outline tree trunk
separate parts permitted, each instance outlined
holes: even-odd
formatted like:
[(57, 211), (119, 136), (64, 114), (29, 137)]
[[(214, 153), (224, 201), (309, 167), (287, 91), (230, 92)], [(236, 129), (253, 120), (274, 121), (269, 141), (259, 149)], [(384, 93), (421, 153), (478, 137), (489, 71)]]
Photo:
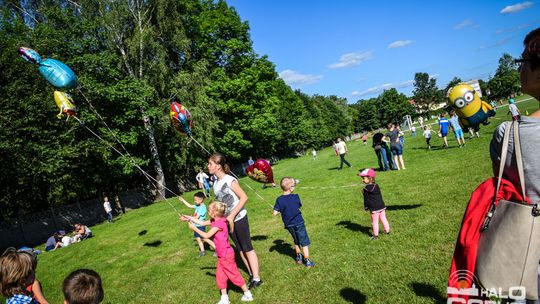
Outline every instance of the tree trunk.
[(157, 148), (157, 144), (155, 140), (154, 131), (151, 123), (149, 118), (146, 114), (144, 107), (141, 107), (141, 112), (143, 116), (144, 125), (147, 132), (152, 158), (153, 159), (156, 173), (156, 178), (157, 183), (156, 187), (157, 187), (155, 195), (155, 200), (165, 199), (165, 179)]

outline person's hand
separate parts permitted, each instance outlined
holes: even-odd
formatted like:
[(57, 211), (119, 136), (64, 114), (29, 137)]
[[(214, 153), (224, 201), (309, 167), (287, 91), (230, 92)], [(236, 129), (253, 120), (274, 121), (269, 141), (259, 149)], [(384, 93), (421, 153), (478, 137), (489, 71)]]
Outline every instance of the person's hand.
[(181, 215), (180, 218), (181, 221), (191, 221), (194, 219), (190, 216), (186, 215)]
[(188, 222), (188, 227), (192, 230), (196, 229), (195, 228), (195, 224), (194, 226), (193, 222), (189, 221), (191, 222)]
[(226, 218), (229, 224), (230, 232), (233, 232), (234, 230), (234, 216), (230, 215)]

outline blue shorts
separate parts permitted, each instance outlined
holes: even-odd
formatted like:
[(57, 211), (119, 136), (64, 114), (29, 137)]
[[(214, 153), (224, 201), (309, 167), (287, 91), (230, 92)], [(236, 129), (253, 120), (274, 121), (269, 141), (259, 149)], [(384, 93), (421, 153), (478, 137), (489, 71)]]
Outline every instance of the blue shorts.
[[(204, 232), (206, 232), (206, 227), (204, 226), (196, 226), (198, 229)], [(198, 238), (205, 239), (201, 236), (196, 232), (194, 232), (194, 238)]]
[(309, 245), (310, 241), (304, 223), (302, 223), (295, 226), (286, 227), (286, 228), (290, 233), (293, 238), (294, 244), (297, 245), (304, 247)]
[(446, 137), (448, 133), (446, 132), (441, 132), (441, 137)]
[(398, 144), (396, 145), (392, 145), (391, 147), (391, 151), (393, 155), (398, 156), (403, 154), (403, 148), (402, 144)]
[(462, 129), (457, 129), (459, 130), (454, 130), (455, 137), (459, 139), (459, 138), (463, 138), (464, 136)]

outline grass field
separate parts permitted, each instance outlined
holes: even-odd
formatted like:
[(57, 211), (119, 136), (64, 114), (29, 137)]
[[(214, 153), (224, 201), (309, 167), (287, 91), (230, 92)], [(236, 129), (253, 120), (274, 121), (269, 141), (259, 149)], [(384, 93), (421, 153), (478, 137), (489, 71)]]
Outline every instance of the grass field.
[[(428, 151), (420, 131), (416, 138), (406, 133), (404, 153), (407, 170), (378, 173), (377, 179), (388, 207), (387, 216), (392, 228), (392, 235), (381, 235), (378, 241), (370, 241), (371, 227), (369, 214), (363, 211), (360, 178), (356, 176), (358, 169), (377, 166), (376, 157), (370, 145), (364, 146), (361, 141), (348, 143), (350, 153), (347, 158), (355, 168), (338, 171), (339, 159), (330, 148), (320, 151), (316, 160), (308, 156), (280, 161), (273, 169), (277, 181), (285, 175), (302, 180), (296, 190), (303, 202), (302, 210), (311, 240), (311, 255), (317, 266), (310, 270), (295, 264), (291, 238), (283, 227), (280, 217), (272, 217), (270, 207), (281, 191), (277, 188), (261, 189), (260, 185), (246, 178), (240, 180), (249, 197), (247, 206), (254, 246), (259, 258), (264, 284), (254, 291), (255, 303), (432, 303), (445, 302), (447, 277), (457, 233), (468, 198), (476, 186), (491, 175), (491, 162), (489, 156), (489, 143), (493, 129), (501, 122), (511, 118), (504, 106), (488, 126), (481, 127), (481, 138), (467, 139), (466, 148), (459, 149), (453, 135), (449, 135), (450, 148), (441, 150), (442, 139), (433, 138), (434, 149)], [(78, 268), (92, 268), (102, 275), (106, 295), (103, 303), (215, 303), (220, 299), (215, 285), (215, 258), (210, 255), (198, 259), (197, 247), (185, 223), (180, 223), (170, 204), (159, 202), (117, 217), (115, 224), (103, 224), (92, 227), (95, 238), (40, 256), (37, 275), (42, 282), (45, 294), (51, 303), (62, 303), (61, 283), (67, 274)], [(539, 107), (535, 99), (517, 104), (521, 111), (531, 113)], [(236, 288), (229, 292), (231, 302), (239, 304), (241, 293)], [(185, 213), (191, 212), (173, 199), (173, 203)], [(264, 200), (260, 198), (245, 185), (252, 187)], [(191, 201), (193, 192), (183, 196)]]

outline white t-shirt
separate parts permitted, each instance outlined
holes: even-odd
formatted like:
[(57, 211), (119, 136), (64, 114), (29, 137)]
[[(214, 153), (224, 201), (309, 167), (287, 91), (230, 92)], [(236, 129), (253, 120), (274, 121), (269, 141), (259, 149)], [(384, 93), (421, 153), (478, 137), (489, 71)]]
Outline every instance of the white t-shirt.
[(339, 154), (345, 154), (346, 152), (346, 146), (345, 142), (341, 141), (339, 141), (336, 145), (336, 150), (337, 150)]
[(209, 177), (206, 173), (202, 172), (199, 172), (196, 177), (197, 182), (202, 183), (204, 182), (204, 179), (208, 179)]
[(429, 130), (424, 130), (423, 133), (424, 137), (427, 138), (431, 138), (431, 131)]
[(103, 205), (106, 213), (108, 213), (112, 211), (111, 205), (109, 201), (105, 201)]
[(519, 115), (518, 109), (516, 105), (514, 104), (510, 104), (509, 107), (509, 111), (511, 112), (512, 116), (515, 116)]
[(412, 132), (416, 132), (416, 128), (413, 126), (411, 129)]
[(62, 239), (62, 246), (64, 247), (69, 246), (72, 242), (72, 238), (68, 236), (64, 236)]
[(314, 156), (318, 155), (317, 154), (316, 150), (312, 150), (312, 155)]
[[(239, 198), (234, 192), (231, 187), (233, 182), (237, 181), (232, 175), (226, 175), (214, 182), (214, 192), (217, 200), (226, 204), (227, 208), (225, 216), (228, 216), (232, 210), (236, 207), (239, 202)], [(243, 207), (236, 216), (234, 221), (237, 221), (241, 219), (246, 216), (247, 212)]]

